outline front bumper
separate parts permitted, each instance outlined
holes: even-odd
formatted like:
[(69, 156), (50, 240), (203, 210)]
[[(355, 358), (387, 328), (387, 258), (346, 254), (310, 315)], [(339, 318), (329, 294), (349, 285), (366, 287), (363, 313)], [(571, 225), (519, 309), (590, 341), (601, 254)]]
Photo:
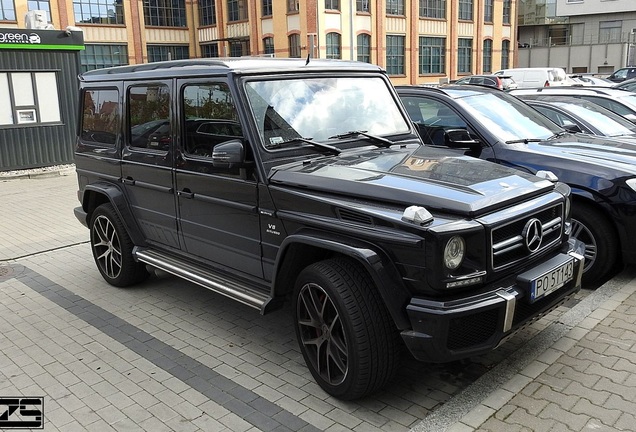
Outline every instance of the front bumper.
[[(570, 250), (559, 254), (516, 277), (514, 285), (495, 288), (479, 295), (448, 301), (434, 301), (414, 297), (406, 308), (412, 328), (401, 333), (402, 338), (414, 357), (421, 361), (434, 362), (447, 362), (485, 353), (495, 348), (518, 330), (549, 312), (563, 303), (580, 289), (584, 260), (580, 242), (572, 240)], [(531, 300), (528, 281), (557, 267), (573, 259), (573, 278), (560, 288), (535, 301)]]

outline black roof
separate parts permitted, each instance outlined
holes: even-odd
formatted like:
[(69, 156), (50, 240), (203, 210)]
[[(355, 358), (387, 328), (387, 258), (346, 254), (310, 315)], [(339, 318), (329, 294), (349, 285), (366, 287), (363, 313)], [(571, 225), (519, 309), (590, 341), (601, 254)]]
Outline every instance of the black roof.
[(229, 58), (208, 58), (165, 61), (115, 67), (93, 70), (85, 72), (79, 76), (81, 81), (97, 81), (113, 79), (152, 78), (163, 77), (206, 75), (212, 73), (230, 74), (271, 73), (300, 72), (310, 70), (335, 70), (342, 71), (346, 70), (367, 71), (383, 71), (379, 66), (363, 62), (329, 59), (316, 59), (286, 58), (252, 57), (231, 57)]

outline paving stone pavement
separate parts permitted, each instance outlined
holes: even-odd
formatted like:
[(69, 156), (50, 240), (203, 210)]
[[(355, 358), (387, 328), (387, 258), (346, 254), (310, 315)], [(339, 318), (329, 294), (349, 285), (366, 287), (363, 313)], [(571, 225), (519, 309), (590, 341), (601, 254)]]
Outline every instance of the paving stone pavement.
[(563, 307), (519, 333), (490, 355), (446, 365), (429, 365), (406, 360), (394, 384), (372, 397), (353, 402), (342, 402), (327, 395), (313, 382), (297, 347), (288, 309), (262, 317), (257, 312), (201, 288), (172, 277), (154, 277), (137, 287), (117, 290), (104, 282), (95, 268), (87, 241), (89, 232), (74, 219), (72, 208), (77, 205), (75, 176), (71, 175), (0, 181), (0, 397), (44, 397), (44, 430), (253, 431), (442, 431), (533, 431), (634, 430), (636, 407), (636, 321), (636, 272), (631, 269), (595, 291), (578, 297), (575, 306)]

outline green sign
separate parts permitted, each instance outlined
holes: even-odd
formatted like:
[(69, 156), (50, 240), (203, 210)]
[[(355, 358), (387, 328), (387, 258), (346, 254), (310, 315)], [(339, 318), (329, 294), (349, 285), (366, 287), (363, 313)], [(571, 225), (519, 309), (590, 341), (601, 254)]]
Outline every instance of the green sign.
[(83, 32), (79, 31), (57, 30), (11, 29), (13, 28), (0, 28), (0, 49), (43, 50), (85, 50), (84, 43)]

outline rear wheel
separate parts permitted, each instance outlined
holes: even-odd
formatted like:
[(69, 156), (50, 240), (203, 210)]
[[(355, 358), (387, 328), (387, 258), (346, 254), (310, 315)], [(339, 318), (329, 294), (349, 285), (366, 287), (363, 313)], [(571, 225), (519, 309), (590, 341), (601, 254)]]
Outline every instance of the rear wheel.
[(574, 203), (572, 214), (572, 236), (581, 241), (585, 244), (585, 259), (583, 279), (584, 283), (593, 283), (605, 276), (617, 265), (619, 245), (617, 235), (607, 219), (600, 211), (588, 205)]
[(135, 261), (132, 253), (133, 243), (118, 215), (110, 203), (100, 205), (92, 214), (90, 226), (90, 237), (93, 256), (99, 271), (109, 284), (120, 287), (130, 286), (147, 278), (148, 273), (144, 265)]
[(399, 359), (399, 337), (391, 318), (368, 274), (356, 263), (346, 259), (331, 259), (310, 265), (299, 274), (294, 293), (294, 322), (298, 341), (304, 358), (315, 380), (326, 392), (341, 399), (355, 399), (371, 393), (383, 387), (394, 375)]

